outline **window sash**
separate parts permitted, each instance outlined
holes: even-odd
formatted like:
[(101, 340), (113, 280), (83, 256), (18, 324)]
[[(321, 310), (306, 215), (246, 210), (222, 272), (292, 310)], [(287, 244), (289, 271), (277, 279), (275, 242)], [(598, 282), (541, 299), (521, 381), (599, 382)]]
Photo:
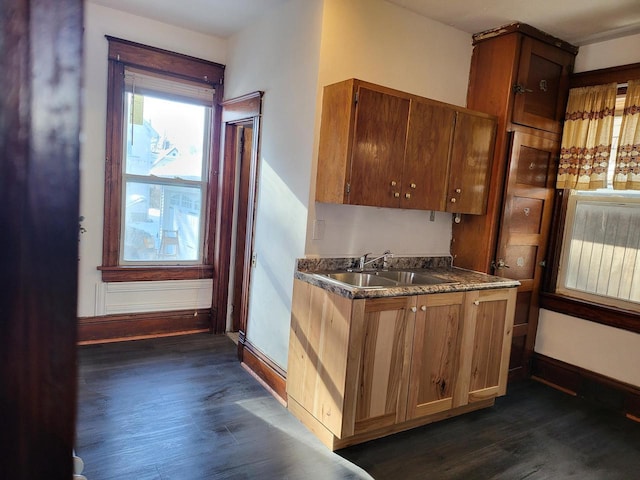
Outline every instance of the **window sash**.
[(613, 195), (609, 192), (597, 192), (583, 193), (573, 192), (568, 199), (565, 228), (556, 293), (571, 297), (640, 312), (640, 193), (629, 193), (625, 195)]
[[(131, 73), (130, 91), (126, 87), (123, 93), (123, 100), (127, 99), (129, 93), (143, 94), (137, 90), (135, 82), (140, 81), (144, 86), (145, 95), (162, 98), (183, 103), (186, 98), (188, 103), (193, 103), (207, 107), (205, 111), (200, 180), (192, 180), (176, 176), (172, 177), (166, 176), (149, 175), (127, 173), (129, 159), (127, 154), (129, 131), (133, 126), (128, 117), (132, 114), (133, 105), (123, 107), (122, 160), (121, 204), (119, 265), (141, 265), (152, 266), (175, 265), (197, 265), (202, 263), (204, 256), (205, 226), (205, 208), (209, 173), (207, 160), (210, 156), (210, 143), (212, 123), (212, 112), (209, 106), (212, 100), (208, 95), (215, 93), (213, 89), (192, 87), (188, 85), (181, 89), (179, 84), (175, 81), (146, 75), (134, 74), (125, 70), (125, 88), (127, 84), (127, 73)], [(146, 257), (137, 259), (129, 258), (131, 252), (126, 247), (130, 233), (127, 228), (127, 190), (129, 186), (134, 184), (158, 185), (164, 187), (187, 187), (199, 189), (199, 214), (197, 230), (197, 250), (196, 258), (191, 259), (183, 258), (172, 258), (161, 251), (163, 247), (162, 240), (164, 230), (162, 225), (158, 225), (158, 231), (156, 235), (158, 242), (154, 243), (155, 255), (151, 255), (151, 247)], [(194, 96), (200, 95), (204, 102), (191, 102), (187, 93)], [(161, 88), (166, 88), (166, 92), (157, 91)], [(180, 95), (175, 94), (179, 91)]]

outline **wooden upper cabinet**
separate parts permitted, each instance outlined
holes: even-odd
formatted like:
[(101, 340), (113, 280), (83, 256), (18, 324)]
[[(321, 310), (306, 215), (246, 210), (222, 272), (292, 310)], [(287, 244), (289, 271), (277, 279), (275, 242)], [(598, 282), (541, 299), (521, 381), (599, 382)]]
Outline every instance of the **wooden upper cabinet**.
[[(357, 80), (352, 79), (325, 87), (323, 101), (316, 189), (316, 200), (321, 202), (479, 214), (483, 213), (486, 203), (486, 192), (495, 136), (496, 120), (489, 115)], [(462, 170), (471, 175), (462, 178)]]
[(447, 206), (446, 198), (448, 185), (449, 165), (448, 157), (454, 129), (455, 111), (448, 106), (420, 101), (412, 101), (409, 122), (409, 126), (405, 153), (403, 190), (401, 194), (401, 207), (406, 208), (416, 208), (428, 210), (445, 211)]
[(409, 110), (409, 100), (361, 86), (357, 90), (357, 103), (350, 177), (350, 194), (349, 203), (357, 205), (373, 205), (383, 207), (397, 207), (402, 174)]
[(456, 115), (456, 120), (450, 158), (450, 172), (448, 176), (447, 212), (456, 213), (484, 214), (487, 206), (487, 196), (496, 130), (496, 120), (488, 115), (474, 114), (468, 112), (458, 111)]
[(512, 122), (542, 130), (557, 133), (561, 132), (566, 100), (568, 95), (569, 77), (574, 61), (574, 54), (535, 39), (525, 36), (522, 40), (517, 78), (513, 88), (514, 100)]

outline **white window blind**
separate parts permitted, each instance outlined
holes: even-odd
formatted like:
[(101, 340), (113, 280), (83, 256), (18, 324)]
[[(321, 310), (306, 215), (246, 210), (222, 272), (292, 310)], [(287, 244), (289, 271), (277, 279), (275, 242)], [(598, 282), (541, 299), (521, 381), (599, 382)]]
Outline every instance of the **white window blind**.
[(211, 87), (181, 80), (175, 80), (162, 76), (150, 74), (127, 68), (125, 71), (125, 90), (130, 93), (172, 98), (204, 105), (211, 105), (213, 101), (215, 93), (215, 89)]

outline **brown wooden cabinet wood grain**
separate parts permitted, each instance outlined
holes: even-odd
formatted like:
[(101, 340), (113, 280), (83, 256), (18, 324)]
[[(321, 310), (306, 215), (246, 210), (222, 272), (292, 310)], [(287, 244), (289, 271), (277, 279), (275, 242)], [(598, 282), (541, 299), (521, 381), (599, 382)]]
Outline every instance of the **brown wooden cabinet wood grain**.
[[(569, 78), (577, 48), (524, 24), (514, 24), (498, 30), (475, 35), (467, 102), (468, 108), (485, 111), (497, 117), (498, 127), (488, 192), (486, 215), (464, 215), (459, 223), (452, 226), (452, 253), (456, 266), (521, 280), (516, 332), (513, 337), (511, 369), (514, 378), (526, 375), (528, 360), (532, 351), (538, 312), (537, 307), (542, 257), (547, 244), (552, 198), (547, 195), (556, 170), (551, 167), (556, 155), (553, 145), (558, 145), (569, 87)], [(494, 271), (493, 265), (502, 265), (501, 260), (511, 268)], [(517, 167), (520, 158), (531, 157), (521, 169)], [(529, 212), (523, 216), (511, 212)], [(537, 160), (544, 153), (545, 162)]]
[(569, 75), (573, 69), (574, 54), (524, 35), (521, 40), (519, 65), (516, 83), (513, 88), (515, 93), (514, 105), (512, 115), (512, 122), (518, 124), (556, 133), (561, 133), (569, 84)]
[[(316, 187), (316, 201), (322, 202), (397, 208), (432, 210), (478, 214), (484, 212), (495, 133), (495, 118), (485, 114), (354, 79), (324, 87)], [(461, 175), (465, 171), (470, 175)]]
[(516, 288), (351, 300), (295, 279), (287, 378), (287, 395), (291, 410), (328, 445), (355, 443), (434, 421), (445, 412), (465, 412), (469, 404), (477, 402), (479, 407), (487, 406), (493, 398), (506, 392), (507, 370), (516, 294)]

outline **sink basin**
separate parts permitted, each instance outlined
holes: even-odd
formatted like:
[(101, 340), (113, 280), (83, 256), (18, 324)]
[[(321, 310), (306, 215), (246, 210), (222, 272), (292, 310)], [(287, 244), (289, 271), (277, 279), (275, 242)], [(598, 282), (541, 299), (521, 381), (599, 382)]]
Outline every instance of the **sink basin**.
[(378, 271), (374, 272), (335, 272), (323, 274), (324, 276), (341, 283), (356, 287), (369, 288), (379, 288), (401, 286), (446, 284), (457, 283), (451, 281), (445, 280), (436, 276), (426, 273), (410, 271)]
[(391, 287), (396, 286), (399, 284), (392, 279), (377, 275), (374, 273), (352, 272), (338, 272), (326, 274), (326, 276), (339, 282), (358, 287)]
[(399, 285), (430, 285), (446, 283), (453, 283), (429, 274), (409, 271), (383, 271), (378, 273), (379, 276), (393, 280)]

